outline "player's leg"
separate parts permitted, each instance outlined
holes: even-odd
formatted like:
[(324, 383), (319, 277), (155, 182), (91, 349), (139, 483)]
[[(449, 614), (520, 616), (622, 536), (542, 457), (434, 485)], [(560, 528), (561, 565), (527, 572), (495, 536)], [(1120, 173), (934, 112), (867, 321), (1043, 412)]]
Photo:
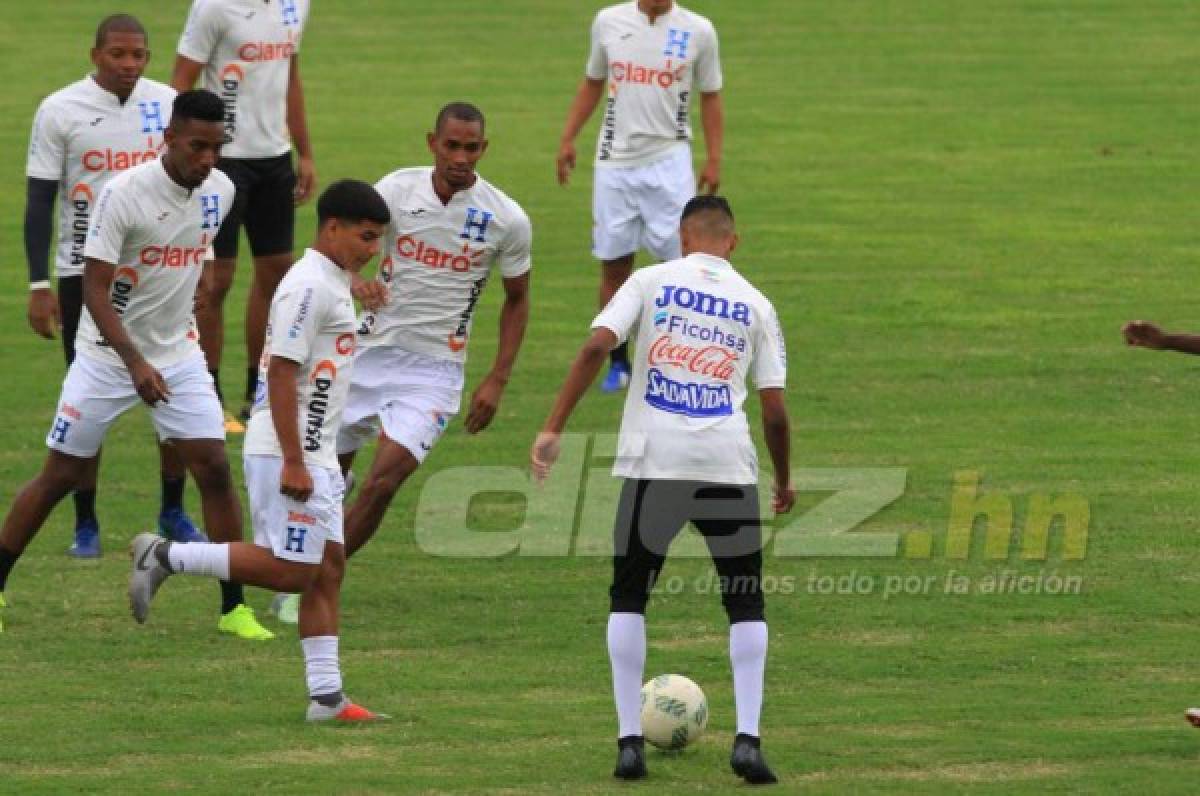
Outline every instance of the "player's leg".
[(296, 177), (289, 154), (255, 162), (256, 180), (246, 206), (245, 223), (247, 237), (254, 260), (254, 273), (248, 298), (245, 322), (245, 337), (247, 349), (247, 368), (242, 419), (247, 421), (255, 396), (258, 369), (272, 297), (281, 280), (293, 263), (295, 211), (293, 196)]
[[(593, 254), (601, 263), (601, 278), (598, 293), (599, 305), (602, 309), (631, 274), (638, 244), (643, 232), (643, 224), (628, 181), (634, 169), (596, 168), (593, 196)], [(600, 388), (606, 392), (619, 391), (627, 386), (630, 372), (627, 344), (621, 344), (610, 353), (610, 368)]]
[(618, 757), (613, 776), (624, 779), (640, 779), (646, 775), (641, 719), (641, 692), (646, 654), (645, 607), (665, 561), (667, 549), (685, 522), (678, 509), (676, 491), (671, 482), (627, 479), (622, 486), (613, 532), (613, 577), (610, 589), (610, 611), (606, 635), (611, 668), (614, 699), (618, 721)]
[[(191, 474), (200, 494), (204, 525), (212, 542), (223, 543), (240, 542), (244, 539), (242, 514), (225, 449), (223, 414), (202, 359), (197, 358), (163, 369), (163, 375), (171, 391), (170, 401), (160, 403), (153, 408), (152, 417), (161, 439), (170, 440)], [(259, 624), (252, 610), (245, 604), (244, 591), (240, 583), (224, 578), (221, 582), (221, 615), (218, 625), (219, 630), (248, 639), (256, 640), (272, 638), (272, 634)]]
[(378, 529), (391, 502), (399, 488), (418, 467), (420, 463), (411, 450), (386, 436), (380, 436), (370, 469), (359, 487), (357, 496), (346, 513), (345, 524), (346, 556), (351, 557), (367, 543)]
[(159, 533), (165, 538), (180, 542), (207, 542), (207, 538), (194, 524), (184, 508), (183, 500), (186, 481), (186, 466), (179, 454), (172, 445), (160, 441), (159, 446), (161, 485), (161, 497), (160, 510), (157, 521)]
[[(75, 558), (97, 558), (101, 556), (99, 525), (95, 510), (97, 476), (100, 456), (98, 452), (89, 462), (73, 494), (73, 500), (76, 518), (73, 543), (67, 553)], [(83, 306), (83, 276), (66, 276), (58, 278), (58, 298), (62, 331), (62, 343), (65, 361), (68, 369), (75, 358), (75, 340)]]
[(733, 771), (751, 784), (768, 784), (777, 781), (761, 752), (759, 724), (763, 699), (764, 677), (768, 640), (762, 579), (761, 529), (758, 492), (754, 485), (708, 485), (697, 485), (694, 524), (704, 536), (718, 574), (723, 604), (730, 622), (729, 651), (733, 677), (737, 728), (731, 758)]

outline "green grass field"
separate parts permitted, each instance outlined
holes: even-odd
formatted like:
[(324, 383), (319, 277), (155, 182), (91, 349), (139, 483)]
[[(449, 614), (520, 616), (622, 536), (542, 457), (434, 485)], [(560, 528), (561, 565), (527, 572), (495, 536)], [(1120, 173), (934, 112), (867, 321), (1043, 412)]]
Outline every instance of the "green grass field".
[[(796, 468), (904, 468), (904, 493), (859, 530), (903, 535), (897, 556), (865, 558), (797, 556), (797, 528), (768, 549), (767, 572), (795, 586), (768, 599), (772, 635), (763, 736), (784, 792), (1194, 792), (1200, 741), (1181, 715), (1195, 701), (1200, 541), (1196, 536), (1197, 362), (1126, 349), (1117, 330), (1134, 316), (1200, 329), (1194, 301), (1183, 295), (1200, 251), (1195, 233), (1200, 24), (1190, 5), (1166, 0), (754, 1), (694, 0), (721, 31), (728, 121), (724, 182), (744, 238), (735, 263), (775, 301), (788, 334)], [(526, 345), (495, 426), (475, 439), (455, 427), (399, 497), (376, 541), (351, 563), (344, 597), (343, 662), (350, 694), (396, 721), (353, 730), (305, 726), (302, 660), (293, 633), (259, 646), (217, 637), (215, 586), (172, 580), (142, 628), (126, 612), (127, 538), (150, 525), (157, 508), (156, 458), (145, 413), (126, 416), (106, 446), (99, 507), (107, 555), (96, 565), (66, 560), (73, 516), (68, 504), (55, 513), (9, 580), (6, 630), (0, 637), (0, 792), (178, 790), (222, 792), (611, 793), (614, 723), (604, 644), (608, 560), (570, 542), (572, 507), (537, 494), (527, 508), (511, 469), (455, 478), (453, 467), (519, 468), (592, 314), (598, 269), (588, 256), (591, 172), (585, 161), (569, 191), (554, 184), (553, 159), (564, 112), (581, 73), (593, 3), (524, 0), (418, 3), (316, 2), (302, 59), (321, 182), (427, 163), (423, 135), (443, 101), (470, 98), (488, 112), (491, 150), (479, 170), (522, 203), (535, 225), (534, 309)], [(21, 241), (24, 150), (37, 101), (86, 72), (89, 41), (104, 4), (68, 1), (0, 6), (2, 65), (0, 208), (0, 355), (6, 435), (0, 450), (0, 506), (38, 469), (62, 370), (59, 349), (27, 330)], [(724, 618), (716, 597), (695, 588), (711, 567), (701, 558), (667, 565), (683, 591), (653, 598), (647, 673), (684, 672), (706, 688), (712, 716), (707, 736), (679, 756), (649, 755), (654, 790), (721, 793), (737, 783), (726, 763), (734, 720)], [(1020, 539), (987, 550), (981, 532), (962, 560), (946, 550), (956, 472), (980, 471), (984, 493), (1010, 500), (1020, 530), (1036, 494), (1074, 497), (1091, 508), (1085, 557), (1071, 560), (1054, 532), (1047, 561), (1024, 561)], [(152, 31), (151, 77), (166, 80), (187, 3), (125, 2)], [(491, 530), (502, 553), (524, 521), (522, 552), (483, 558), (431, 554), (469, 508), (476, 537)], [(986, 577), (1000, 572), (1078, 578), (1080, 594), (980, 594)], [(594, 453), (580, 534), (602, 534), (611, 514), (602, 455)], [(492, 286), (475, 330), (470, 369), (473, 384), (491, 361), (499, 290)], [(609, 434), (619, 421), (620, 401), (591, 394), (570, 429)], [(239, 322), (231, 325), (224, 379), (236, 386), (245, 366)], [(851, 575), (870, 594), (820, 594), (821, 578)], [(432, 486), (483, 482), (502, 485), (482, 497)], [(897, 576), (932, 586), (884, 597)], [(802, 495), (798, 515), (830, 496), (828, 486)], [(944, 593), (951, 571), (968, 579), (970, 594)], [(310, 240), (312, 207), (300, 214), (298, 243)], [(594, 142), (595, 119), (579, 140), (584, 155)], [(244, 273), (231, 315), (240, 319)]]

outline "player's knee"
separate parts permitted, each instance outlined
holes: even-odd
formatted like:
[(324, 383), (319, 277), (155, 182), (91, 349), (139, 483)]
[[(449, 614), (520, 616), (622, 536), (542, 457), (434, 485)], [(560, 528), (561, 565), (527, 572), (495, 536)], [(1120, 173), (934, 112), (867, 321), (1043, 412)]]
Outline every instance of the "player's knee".
[(381, 500), (389, 503), (406, 479), (408, 474), (398, 468), (389, 468), (380, 472), (371, 474), (363, 486), (363, 493), (373, 500)]

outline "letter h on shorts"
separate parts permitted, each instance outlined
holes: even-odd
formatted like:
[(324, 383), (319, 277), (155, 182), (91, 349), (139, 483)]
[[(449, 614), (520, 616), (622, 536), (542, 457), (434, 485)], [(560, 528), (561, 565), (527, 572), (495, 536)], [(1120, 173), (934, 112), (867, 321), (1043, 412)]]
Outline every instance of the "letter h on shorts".
[(71, 426), (71, 422), (59, 416), (55, 421), (50, 435), (58, 444), (65, 444), (66, 436)]
[(673, 55), (682, 60), (686, 60), (689, 43), (692, 35), (690, 31), (682, 31), (678, 29), (670, 28), (668, 32), (666, 44), (663, 54), (667, 56)]
[(286, 551), (304, 554), (304, 543), (308, 528), (293, 526), (288, 526), (285, 547)]
[(153, 101), (139, 101), (138, 105), (141, 117), (142, 127), (142, 133), (160, 133), (164, 131), (164, 122), (161, 104), (158, 100)]
[[(493, 217), (492, 213), (488, 211), (481, 211), (473, 207), (468, 207), (466, 221), (462, 232), (459, 238), (469, 240), (472, 238), (472, 231), (475, 230), (475, 242), (484, 243), (487, 228), (490, 221)], [(481, 218), (477, 220), (477, 216), (481, 216)]]

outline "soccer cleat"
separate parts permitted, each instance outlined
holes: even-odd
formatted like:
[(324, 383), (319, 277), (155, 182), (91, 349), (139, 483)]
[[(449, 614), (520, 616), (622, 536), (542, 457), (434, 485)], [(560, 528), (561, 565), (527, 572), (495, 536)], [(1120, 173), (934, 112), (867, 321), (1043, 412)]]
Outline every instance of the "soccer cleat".
[(342, 723), (360, 723), (387, 720), (391, 718), (386, 714), (373, 712), (344, 698), (339, 704), (333, 707), (325, 706), (314, 700), (310, 700), (306, 716), (306, 720), (310, 722), (336, 721)]
[(607, 393), (618, 392), (627, 388), (630, 380), (630, 368), (628, 363), (619, 362), (615, 362), (611, 364), (607, 374), (600, 386), (601, 391)]
[(259, 623), (252, 609), (243, 602), (228, 613), (221, 616), (218, 625), (219, 632), (230, 634), (246, 640), (270, 640), (275, 638), (274, 634)]
[(183, 509), (179, 508), (173, 508), (162, 512), (158, 518), (158, 528), (160, 536), (174, 542), (185, 543), (209, 543), (208, 537), (196, 527)]
[[(1200, 728), (1200, 708), (1193, 707), (1188, 709), (1185, 713), (1186, 720), (1194, 727)], [(0, 595), (0, 607), (3, 607), (3, 602), (2, 595)]]
[(271, 611), (282, 623), (294, 625), (298, 623), (298, 615), (300, 599), (300, 595), (296, 594), (278, 593), (273, 599), (271, 607)]
[(614, 777), (627, 780), (643, 779), (648, 776), (645, 760), (644, 736), (626, 736), (618, 739), (618, 751), (617, 762), (613, 773)]
[(731, 766), (735, 774), (743, 778), (747, 784), (757, 785), (762, 784), (775, 784), (778, 780), (767, 764), (760, 748), (760, 738), (740, 732), (735, 738), (731, 759)]
[(224, 428), (227, 434), (244, 434), (246, 430), (245, 423), (226, 410), (224, 417)]
[(159, 545), (164, 544), (163, 540), (155, 534), (146, 532), (139, 534), (134, 538), (131, 549), (133, 565), (128, 587), (128, 595), (132, 615), (139, 624), (145, 622), (148, 616), (152, 599), (161, 585), (171, 574), (158, 560), (155, 554)]
[(79, 559), (91, 559), (100, 558), (102, 554), (101, 549), (98, 524), (94, 519), (76, 525), (74, 542), (68, 550), (66, 554)]

